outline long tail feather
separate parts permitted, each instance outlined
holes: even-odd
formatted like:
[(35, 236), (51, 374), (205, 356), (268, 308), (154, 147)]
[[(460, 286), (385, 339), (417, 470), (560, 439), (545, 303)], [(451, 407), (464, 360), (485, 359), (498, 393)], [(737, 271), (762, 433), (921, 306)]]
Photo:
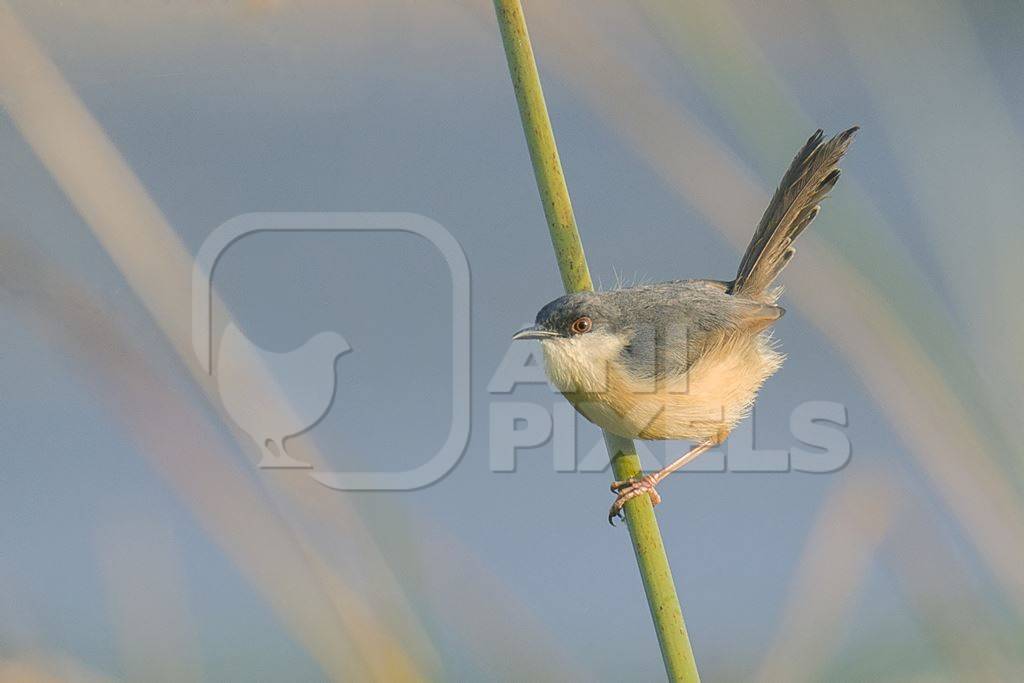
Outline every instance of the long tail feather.
[(797, 154), (783, 178), (758, 226), (741, 262), (735, 279), (730, 285), (730, 292), (753, 299), (774, 301), (778, 294), (767, 291), (796, 251), (792, 244), (819, 212), (819, 204), (836, 184), (842, 171), (836, 166), (849, 147), (858, 128), (854, 126), (823, 143), (823, 132), (819, 129)]

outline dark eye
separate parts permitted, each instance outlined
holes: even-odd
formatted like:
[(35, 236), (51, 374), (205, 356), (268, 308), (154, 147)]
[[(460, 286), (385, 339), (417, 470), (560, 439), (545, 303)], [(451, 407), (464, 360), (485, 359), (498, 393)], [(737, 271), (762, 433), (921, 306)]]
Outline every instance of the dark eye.
[(588, 332), (592, 329), (592, 320), (586, 316), (582, 316), (574, 321), (571, 325), (570, 328), (573, 334), (579, 335)]

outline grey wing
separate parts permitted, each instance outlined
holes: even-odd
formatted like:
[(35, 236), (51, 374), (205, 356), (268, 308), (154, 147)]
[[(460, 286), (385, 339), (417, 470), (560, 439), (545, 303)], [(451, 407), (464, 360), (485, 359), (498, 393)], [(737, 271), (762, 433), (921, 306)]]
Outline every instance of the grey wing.
[(636, 377), (642, 379), (661, 379), (683, 374), (710, 349), (736, 334), (756, 334), (772, 324), (784, 314), (784, 309), (778, 306), (734, 296), (727, 292), (727, 283), (707, 280), (687, 280), (632, 289), (631, 303), (634, 310), (630, 340), (622, 352), (623, 365)]

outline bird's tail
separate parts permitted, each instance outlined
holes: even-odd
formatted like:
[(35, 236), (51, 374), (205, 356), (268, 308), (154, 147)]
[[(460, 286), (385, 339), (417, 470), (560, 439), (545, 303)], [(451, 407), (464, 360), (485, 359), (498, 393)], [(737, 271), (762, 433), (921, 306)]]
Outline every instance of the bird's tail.
[(819, 205), (836, 183), (841, 171), (836, 165), (847, 150), (858, 128), (854, 126), (823, 143), (822, 129), (817, 131), (797, 154), (783, 178), (759, 224), (741, 262), (735, 279), (730, 285), (730, 292), (757, 300), (774, 301), (778, 296), (778, 290), (768, 291), (771, 285), (796, 251), (792, 244), (819, 212)]

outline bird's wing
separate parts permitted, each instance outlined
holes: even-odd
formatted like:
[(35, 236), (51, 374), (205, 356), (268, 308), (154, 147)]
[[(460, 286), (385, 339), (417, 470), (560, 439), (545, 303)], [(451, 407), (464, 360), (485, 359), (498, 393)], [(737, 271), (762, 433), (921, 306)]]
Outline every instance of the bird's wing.
[(786, 312), (780, 306), (729, 295), (722, 281), (691, 280), (655, 285), (657, 295), (651, 298), (658, 302), (645, 307), (622, 354), (623, 365), (636, 377), (645, 379), (674, 377), (683, 374), (710, 349), (734, 335), (750, 335), (758, 333), (778, 320)]

